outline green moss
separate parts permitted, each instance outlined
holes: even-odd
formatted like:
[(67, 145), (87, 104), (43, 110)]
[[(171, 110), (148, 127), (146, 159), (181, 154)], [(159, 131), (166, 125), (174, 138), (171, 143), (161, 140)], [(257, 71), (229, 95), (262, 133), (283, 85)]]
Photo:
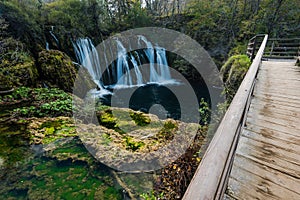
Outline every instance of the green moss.
[(76, 78), (76, 70), (70, 58), (64, 53), (57, 50), (49, 50), (47, 51), (43, 51), (39, 53), (38, 63), (39, 63), (43, 78), (48, 85), (52, 86), (56, 86), (64, 90), (65, 91), (71, 92)]
[(39, 75), (37, 69), (35, 65), (35, 61), (31, 55), (24, 49), (24, 44), (19, 41), (12, 38), (6, 38), (1, 41), (1, 45), (0, 78), (1, 81), (0, 88), (7, 89), (12, 87), (25, 86), (34, 86), (37, 84), (37, 80)]
[(106, 110), (102, 112), (101, 112), (99, 116), (98, 117), (100, 125), (102, 125), (106, 127), (107, 128), (111, 129), (115, 129), (117, 124), (117, 118), (114, 117), (111, 110)]
[(145, 147), (145, 143), (141, 141), (139, 141), (133, 138), (134, 137), (126, 136), (125, 139), (125, 146), (127, 150), (136, 151), (143, 147), (144, 145)]
[(71, 118), (63, 117), (59, 117), (57, 118), (50, 118), (32, 119), (28, 126), (28, 130), (31, 134), (30, 142), (36, 144), (48, 144), (55, 141), (60, 138), (71, 137), (77, 136), (76, 129), (74, 123)]
[(231, 57), (230, 57), (226, 63), (222, 66), (221, 71), (223, 81), (225, 85), (225, 93), (227, 97), (227, 98), (230, 102), (233, 98), (240, 85), (243, 80), (243, 79), (246, 74), (251, 63), (250, 59), (245, 55), (236, 55)]
[(4, 73), (0, 72), (0, 91), (6, 91), (11, 89), (13, 85), (13, 84), (9, 78), (10, 77), (8, 77), (2, 74)]
[(178, 128), (178, 126), (177, 122), (172, 120), (169, 120), (165, 122), (163, 127), (159, 132), (157, 137), (159, 138), (157, 139), (161, 139), (165, 141), (172, 140), (174, 137), (175, 132)]
[(130, 113), (129, 111), (130, 116), (135, 123), (140, 126), (145, 126), (149, 124), (150, 124), (151, 120), (150, 118), (143, 113), (141, 112), (135, 112), (131, 111)]
[[(57, 147), (54, 151), (48, 152), (41, 157), (35, 157), (29, 162), (25, 162), (21, 167), (6, 171), (6, 178), (2, 181), (1, 194), (4, 199), (122, 199), (122, 194), (119, 187), (115, 187), (115, 183), (108, 168), (98, 163), (88, 152), (79, 140), (74, 139)], [(27, 158), (29, 156), (23, 155)]]
[(111, 137), (110, 136), (110, 135), (103, 133), (105, 134), (102, 134), (103, 141), (102, 142), (103, 145), (109, 145), (112, 141)]

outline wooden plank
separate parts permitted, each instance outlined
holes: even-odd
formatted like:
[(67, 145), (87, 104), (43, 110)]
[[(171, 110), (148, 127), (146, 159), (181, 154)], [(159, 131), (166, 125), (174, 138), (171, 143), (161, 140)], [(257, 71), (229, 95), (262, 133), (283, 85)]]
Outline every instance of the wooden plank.
[[(283, 139), (285, 137), (283, 136), (279, 137), (281, 138), (271, 137), (273, 136), (269, 133), (273, 133), (270, 131), (265, 129), (260, 132), (257, 132), (257, 130), (254, 130), (245, 128), (243, 132), (242, 133), (243, 136), (249, 138), (258, 142), (263, 141), (263, 143), (266, 143), (270, 145), (274, 145), (275, 148), (278, 148), (278, 150), (284, 150), (282, 151), (292, 152), (292, 154), (296, 154), (293, 156), (296, 157), (297, 161), (300, 159), (298, 153), (300, 152), (300, 148), (299, 143), (297, 144), (293, 143)], [(298, 137), (296, 141), (300, 141)]]
[[(280, 94), (282, 93), (270, 92), (260, 91), (260, 93), (257, 92), (259, 91), (255, 91), (254, 94), (255, 97), (261, 97), (261, 99), (267, 99), (267, 98), (274, 101), (280, 101), (293, 103), (294, 102), (294, 103), (298, 103), (299, 99), (299, 96), (298, 96), (294, 94), (290, 95)], [(293, 102), (289, 102), (292, 101), (293, 101)]]
[[(265, 154), (264, 152), (259, 152), (262, 148), (258, 149), (260, 150), (256, 150), (251, 146), (241, 145), (238, 149), (236, 155), (234, 156), (242, 156), (252, 160), (264, 166), (267, 166), (295, 178), (300, 179), (300, 177), (299, 166), (292, 163), (289, 163), (285, 161), (281, 160), (277, 157), (272, 157), (269, 153)], [(231, 173), (235, 173), (233, 168)]]
[[(260, 108), (260, 109), (257, 107), (252, 107), (250, 108), (251, 112), (251, 115), (259, 115), (263, 116), (272, 117), (277, 119), (286, 120), (288, 124), (290, 121), (291, 123), (295, 123), (295, 122), (299, 123), (300, 115), (300, 113), (294, 112), (286, 112), (285, 110), (281, 110), (281, 112), (274, 112), (273, 110), (269, 109), (269, 107), (265, 105), (265, 106)], [(290, 115), (288, 114), (291, 113)]]
[[(272, 117), (266, 115), (258, 114), (253, 114), (252, 112), (250, 113), (249, 113), (247, 118), (250, 120), (255, 118), (258, 122), (258, 120), (261, 121), (271, 122), (271, 123), (280, 125), (284, 126), (288, 129), (293, 129), (299, 131), (300, 134), (300, 129), (299, 122), (295, 121), (291, 121), (287, 119), (283, 119)], [(298, 135), (299, 137), (299, 134)]]
[[(233, 178), (243, 184), (248, 186), (246, 189), (248, 194), (249, 193), (255, 194), (255, 198), (266, 199), (299, 199), (300, 195), (297, 190), (297, 186), (299, 185), (299, 181), (295, 178), (289, 176), (279, 171), (273, 169), (267, 166), (263, 166), (244, 157), (238, 156), (233, 167), (232, 179)], [(234, 190), (232, 186), (233, 193), (239, 192)]]
[(246, 127), (245, 126), (245, 130), (248, 130), (261, 135), (265, 138), (271, 138), (271, 139), (275, 138), (279, 140), (281, 140), (289, 145), (299, 145), (300, 143), (300, 138), (293, 135), (291, 135), (288, 133), (282, 132), (275, 129), (265, 128), (267, 127), (262, 127), (248, 123)]
[(269, 112), (271, 112), (275, 114), (273, 115), (281, 114), (279, 115), (284, 115), (288, 117), (291, 117), (296, 118), (297, 121), (299, 121), (300, 117), (300, 108), (298, 112), (294, 109), (288, 109), (289, 107), (278, 106), (277, 104), (271, 105), (272, 104), (264, 105), (260, 102), (256, 103), (252, 102), (250, 106), (250, 109), (263, 110), (261, 109), (267, 108)]
[(273, 130), (278, 131), (289, 134), (295, 137), (299, 137), (299, 132), (298, 130), (290, 129), (290, 128), (285, 126), (285, 125), (278, 124), (264, 120), (265, 121), (260, 121), (256, 119), (251, 118), (247, 118), (246, 126), (249, 127), (252, 125), (255, 126), (263, 127), (264, 128)]
[[(281, 118), (277, 117), (277, 118), (272, 116), (271, 114), (267, 114), (267, 112), (264, 113), (260, 112), (250, 112), (248, 115), (248, 117), (249, 119), (254, 118), (261, 121), (262, 120), (271, 122), (275, 124), (279, 124), (283, 126), (285, 126), (290, 129), (292, 128), (298, 130), (300, 134), (300, 132), (299, 121), (294, 120), (290, 120), (290, 118), (286, 117)], [(299, 137), (299, 134), (298, 135)]]
[(279, 98), (274, 96), (276, 95), (269, 94), (269, 96), (268, 98), (266, 92), (265, 94), (259, 95), (255, 93), (254, 95), (255, 97), (256, 98), (260, 100), (257, 102), (264, 103), (266, 105), (275, 104), (284, 106), (294, 108), (292, 109), (296, 109), (296, 112), (300, 107), (300, 105), (296, 102), (287, 98), (286, 99), (279, 97)]
[(236, 164), (232, 167), (239, 167), (244, 169), (248, 171), (252, 171), (255, 174), (263, 179), (268, 180), (268, 181), (280, 186), (284, 188), (300, 195), (299, 185), (300, 183), (300, 179), (298, 179), (280, 171), (278, 171), (270, 167), (261, 164), (254, 161), (250, 159), (248, 159), (242, 156), (237, 155), (236, 160)]
[(300, 163), (297, 162), (300, 160), (299, 153), (295, 152), (299, 147), (298, 145), (294, 145), (294, 149), (286, 148), (283, 145), (282, 141), (274, 139), (264, 139), (268, 141), (259, 141), (257, 136), (258, 135), (250, 131), (246, 131), (244, 130), (242, 134), (243, 137), (241, 137), (241, 142), (244, 142), (244, 145), (247, 145), (247, 148), (253, 149), (253, 153), (257, 151), (257, 155), (266, 155), (265, 159), (275, 160), (280, 160), (280, 162), (284, 161), (284, 163), (292, 169), (296, 169), (295, 170), (300, 176)]
[[(299, 89), (295, 88), (291, 88), (287, 87), (285, 89), (283, 88), (278, 87), (277, 89), (273, 88), (269, 88), (266, 86), (262, 86), (257, 89), (261, 90), (262, 91), (258, 93), (264, 92), (262, 93), (271, 93), (276, 94), (280, 93), (281, 95), (290, 96), (296, 96), (300, 98), (300, 92), (298, 95)], [(299, 102), (299, 100), (296, 101)]]

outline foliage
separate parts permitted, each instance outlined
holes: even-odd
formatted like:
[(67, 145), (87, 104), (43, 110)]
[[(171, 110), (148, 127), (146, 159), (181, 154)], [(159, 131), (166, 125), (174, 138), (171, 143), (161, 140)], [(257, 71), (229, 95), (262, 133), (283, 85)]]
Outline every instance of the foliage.
[(30, 101), (30, 105), (12, 110), (15, 116), (29, 117), (58, 116), (72, 116), (72, 97), (68, 94), (61, 90), (54, 88), (51, 89), (47, 88), (37, 88), (33, 89), (24, 87), (20, 87), (14, 91), (11, 95), (5, 95), (2, 99), (2, 101), (7, 102), (26, 101)]
[(167, 120), (164, 124), (161, 130), (158, 132), (157, 137), (159, 139), (165, 141), (169, 141), (173, 139), (174, 137), (175, 132), (176, 134), (176, 130), (178, 130), (178, 125), (176, 121), (171, 120)]
[(39, 4), (37, 0), (33, 0), (23, 1), (11, 0), (13, 1), (0, 1), (0, 17), (6, 20), (9, 24), (8, 29), (9, 35), (16, 39), (20, 39), (34, 54), (41, 49), (41, 45), (44, 39), (42, 29), (38, 22), (40, 18), (39, 12), (38, 10)]
[(246, 74), (251, 63), (250, 59), (245, 55), (237, 55), (230, 57), (226, 63), (222, 66), (221, 71), (222, 77), (225, 87), (225, 94), (228, 101), (231, 102), (241, 83), (243, 79)]
[(199, 108), (200, 117), (201, 121), (200, 119), (200, 124), (204, 125), (208, 125), (210, 117), (210, 108), (208, 102), (205, 101), (204, 98), (201, 98), (200, 103), (200, 110)]
[(163, 194), (163, 192), (159, 194), (159, 198), (158, 196), (157, 198), (155, 194), (154, 191), (152, 191), (148, 193), (144, 193), (139, 196), (145, 200), (154, 200), (163, 199), (164, 192)]
[(130, 112), (130, 116), (138, 126), (145, 126), (149, 124), (150, 124), (151, 120), (150, 118), (143, 113), (141, 112)]
[(152, 19), (151, 15), (149, 15), (147, 11), (141, 7), (141, 3), (139, 1), (135, 1), (131, 3), (130, 7), (131, 7), (128, 11), (128, 13), (124, 16), (125, 18), (125, 23), (129, 25), (126, 26), (129, 28), (135, 28), (149, 26), (152, 24)]
[(117, 118), (114, 117), (111, 110), (108, 109), (106, 110), (102, 112), (101, 111), (99, 115), (97, 115), (100, 125), (102, 125), (106, 127), (107, 128), (111, 129), (115, 129), (117, 124)]
[[(6, 37), (1, 34), (3, 37), (2, 39), (0, 35), (1, 42), (0, 51), (0, 71), (1, 85), (0, 83), (1, 88), (10, 88), (14, 86), (18, 86), (25, 85), (25, 86), (36, 85), (38, 74), (37, 69), (35, 65), (34, 59), (26, 49), (24, 44), (18, 40), (14, 39), (11, 37)], [(3, 84), (6, 82), (6, 85)], [(1, 26), (1, 20), (0, 23)]]
[(145, 145), (145, 143), (141, 141), (137, 141), (133, 138), (129, 136), (126, 136), (125, 139), (125, 145), (127, 150), (136, 151), (138, 150)]

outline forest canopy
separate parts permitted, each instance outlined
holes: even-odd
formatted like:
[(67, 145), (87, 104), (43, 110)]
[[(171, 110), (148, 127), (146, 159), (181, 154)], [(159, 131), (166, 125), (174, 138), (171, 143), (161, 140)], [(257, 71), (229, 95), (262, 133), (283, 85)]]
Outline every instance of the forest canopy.
[[(82, 36), (92, 38), (95, 42), (99, 42), (111, 35), (115, 33), (132, 28), (148, 26), (156, 26), (174, 29), (189, 35), (195, 39), (215, 56), (227, 54), (231, 48), (243, 43), (256, 34), (263, 33), (267, 33), (272, 37), (288, 37), (297, 36), (300, 28), (300, 19), (299, 4), (298, 0), (216, 0), (212, 1), (208, 0), (194, 0), (188, 1), (176, 0), (92, 0), (3, 0), (0, 3), (0, 16), (10, 24), (9, 28), (16, 38), (21, 39), (30, 46), (34, 41), (44, 46), (45, 40), (50, 29), (55, 26), (58, 39), (66, 40), (66, 37), (76, 38)], [(68, 41), (62, 41), (60, 48), (68, 53), (69, 52)]]

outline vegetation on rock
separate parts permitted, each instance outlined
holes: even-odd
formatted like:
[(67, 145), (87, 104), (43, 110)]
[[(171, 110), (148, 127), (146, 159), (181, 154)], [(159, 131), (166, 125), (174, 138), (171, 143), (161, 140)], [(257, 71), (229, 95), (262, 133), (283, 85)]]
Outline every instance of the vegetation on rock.
[(76, 70), (74, 65), (71, 60), (67, 55), (62, 52), (55, 50), (50, 50), (46, 51), (43, 51), (39, 53), (39, 57), (38, 61), (40, 66), (41, 74), (43, 78), (47, 85), (54, 86), (56, 86), (66, 91), (71, 92), (76, 78)]
[(48, 144), (57, 140), (61, 138), (77, 136), (75, 127), (74, 122), (72, 118), (64, 117), (58, 117), (56, 118), (42, 118), (38, 119), (32, 118), (27, 120), (26, 123), (28, 123), (27, 128), (30, 135), (30, 143), (33, 144)]
[(152, 120), (143, 113), (141, 112), (130, 112), (130, 116), (138, 126), (145, 126), (149, 124), (150, 124), (151, 121)]
[(37, 84), (38, 73), (35, 65), (35, 61), (28, 50), (26, 50), (26, 46), (20, 41), (8, 36), (6, 32), (8, 25), (4, 20), (0, 18), (0, 24), (1, 28), (0, 39), (1, 43), (0, 52), (0, 78), (1, 82), (0, 87), (4, 88), (4, 89), (21, 86), (33, 86)]
[(245, 55), (236, 55), (231, 57), (230, 57), (226, 63), (222, 66), (221, 71), (223, 81), (225, 85), (225, 93), (228, 101), (230, 102), (233, 98), (239, 87), (243, 79), (246, 74), (251, 63), (250, 59)]

